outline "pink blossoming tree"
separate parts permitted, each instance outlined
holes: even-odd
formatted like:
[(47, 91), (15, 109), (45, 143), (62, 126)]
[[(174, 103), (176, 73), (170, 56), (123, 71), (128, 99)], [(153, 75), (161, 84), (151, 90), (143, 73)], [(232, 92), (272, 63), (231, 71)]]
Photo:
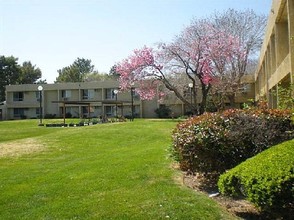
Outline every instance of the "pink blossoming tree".
[[(228, 72), (232, 73), (238, 62), (242, 64), (246, 63), (248, 58), (247, 48), (243, 46), (239, 37), (232, 34), (224, 29), (221, 29), (213, 23), (207, 20), (200, 20), (192, 22), (173, 42), (167, 44), (161, 43), (156, 50), (147, 46), (137, 50), (126, 59), (117, 64), (116, 70), (120, 76), (120, 86), (122, 90), (128, 90), (136, 84), (136, 91), (142, 99), (152, 100), (156, 95), (163, 97), (164, 93), (171, 92), (175, 94), (187, 107), (188, 105), (194, 114), (202, 114), (205, 110), (208, 94), (211, 88), (222, 84), (223, 80), (227, 78)], [(163, 84), (166, 90), (157, 89)], [(199, 100), (197, 93), (202, 93)]]

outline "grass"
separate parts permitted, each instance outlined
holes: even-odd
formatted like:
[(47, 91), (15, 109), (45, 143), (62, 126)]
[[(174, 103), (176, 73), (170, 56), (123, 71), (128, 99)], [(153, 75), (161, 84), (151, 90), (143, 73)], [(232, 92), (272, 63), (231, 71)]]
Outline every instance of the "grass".
[(38, 120), (0, 122), (0, 147), (17, 139), (19, 144), (28, 137), (44, 144), (43, 150), (19, 156), (8, 156), (0, 158), (0, 219), (206, 219), (235, 219), (215, 202), (204, 195), (193, 191), (183, 186), (176, 180), (179, 173), (170, 167), (172, 162), (168, 157), (167, 148), (171, 141), (171, 132), (175, 125), (175, 121), (137, 120), (133, 122), (106, 124), (85, 127), (67, 128), (55, 128), (37, 127)]

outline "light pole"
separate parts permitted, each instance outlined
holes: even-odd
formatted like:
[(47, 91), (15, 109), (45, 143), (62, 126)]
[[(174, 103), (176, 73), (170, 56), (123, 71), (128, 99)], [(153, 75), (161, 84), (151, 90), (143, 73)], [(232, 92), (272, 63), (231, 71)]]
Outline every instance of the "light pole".
[(41, 86), (38, 86), (39, 96), (39, 100), (40, 104), (39, 111), (40, 120), (39, 125), (42, 125), (42, 117), (43, 119), (42, 110), (42, 96), (43, 86), (39, 85)]
[(190, 102), (191, 106), (191, 110), (192, 112), (192, 107), (193, 103), (191, 102), (193, 102), (192, 97), (193, 83), (189, 83), (188, 85), (190, 89), (190, 95), (191, 101)]
[(131, 119), (133, 122), (134, 118), (134, 87), (131, 87)]
[(116, 107), (116, 116), (115, 114), (116, 118), (118, 117), (117, 112), (118, 105), (117, 102), (117, 98), (118, 90), (116, 89), (113, 91), (115, 95)]

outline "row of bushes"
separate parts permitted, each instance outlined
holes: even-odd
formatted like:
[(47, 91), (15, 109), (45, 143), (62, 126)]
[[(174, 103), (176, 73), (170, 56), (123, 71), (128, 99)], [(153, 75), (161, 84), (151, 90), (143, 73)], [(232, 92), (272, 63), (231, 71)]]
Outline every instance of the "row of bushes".
[(228, 172), (220, 176), (218, 184), (221, 193), (230, 196), (245, 196), (250, 201), (262, 209), (262, 211), (276, 213), (285, 217), (290, 216), (294, 214), (294, 139), (271, 148), (242, 163)]
[[(53, 123), (49, 124), (51, 123), (46, 124), (46, 127), (77, 127), (81, 126), (94, 125), (98, 123), (96, 122), (81, 122), (77, 123), (68, 123), (70, 124), (64, 123), (66, 124), (62, 123)], [(40, 124), (39, 126), (41, 126)]]
[(249, 158), (274, 145), (293, 138), (293, 126), (291, 122), (291, 112), (284, 110), (262, 109), (250, 109), (244, 110), (236, 109), (232, 109), (219, 113), (207, 113), (203, 115), (191, 118), (177, 125), (173, 133), (173, 154), (180, 164), (181, 169), (185, 171), (209, 173), (213, 172), (222, 173), (228, 169), (232, 168)]

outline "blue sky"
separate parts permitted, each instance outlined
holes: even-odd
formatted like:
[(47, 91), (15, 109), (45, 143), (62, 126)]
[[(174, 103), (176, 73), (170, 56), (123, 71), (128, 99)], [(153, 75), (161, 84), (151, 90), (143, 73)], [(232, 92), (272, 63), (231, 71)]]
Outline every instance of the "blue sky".
[(0, 55), (19, 57), (19, 63), (30, 61), (35, 65), (40, 68), (43, 74), (42, 78), (52, 84), (58, 75), (57, 70), (72, 64), (77, 57), (91, 59), (96, 69), (100, 72), (109, 72), (110, 68), (116, 63), (127, 57), (134, 49), (143, 47), (144, 45), (151, 46), (159, 42), (167, 42), (171, 40), (187, 26), (193, 18), (202, 18), (217, 12), (222, 12), (229, 8), (233, 8), (238, 10), (253, 9), (256, 13), (268, 15), (273, 0), (146, 0), (0, 0)]

